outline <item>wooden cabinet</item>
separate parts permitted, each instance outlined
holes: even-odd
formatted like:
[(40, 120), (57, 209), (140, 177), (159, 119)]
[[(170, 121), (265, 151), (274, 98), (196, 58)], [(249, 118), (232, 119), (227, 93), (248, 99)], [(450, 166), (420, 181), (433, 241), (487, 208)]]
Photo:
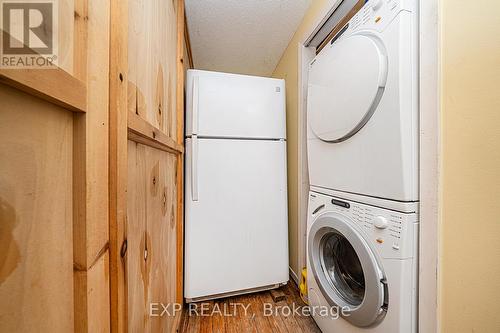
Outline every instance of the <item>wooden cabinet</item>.
[(72, 330), (74, 321), (73, 308), (74, 304), (73, 291), (73, 255), (72, 180), (73, 168), (72, 157), (73, 115), (68, 111), (18, 90), (0, 84), (0, 332), (67, 332)]
[(128, 141), (128, 169), (127, 244), (126, 267), (127, 271), (128, 317), (129, 330), (133, 332), (157, 332), (172, 331), (176, 318), (170, 314), (161, 316), (149, 316), (151, 307), (162, 309), (160, 304), (172, 306), (176, 301), (176, 203), (177, 199), (175, 174), (177, 160), (175, 155), (170, 153), (135, 142)]
[(59, 67), (52, 69), (0, 69), (0, 332), (105, 332), (110, 331), (109, 280), (108, 183), (109, 42), (110, 30), (109, 3), (105, 1), (61, 0), (59, 4)]
[(181, 316), (149, 317), (150, 302), (167, 303), (182, 302), (182, 176), (183, 164), (184, 0), (112, 0), (108, 1), (58, 0), (59, 34), (59, 67), (54, 69), (0, 69), (0, 332), (165, 332), (175, 328)]
[(180, 320), (180, 312), (154, 316), (150, 315), (151, 306), (162, 308), (161, 304), (172, 306), (183, 301), (182, 288), (182, 211), (183, 133), (184, 129), (183, 110), (184, 68), (182, 59), (184, 55), (184, 7), (182, 1), (142, 0), (129, 0), (127, 9), (122, 2), (112, 5), (112, 19), (115, 29), (112, 34), (111, 94), (116, 97), (110, 111), (112, 133), (116, 133), (116, 141), (112, 143), (110, 160), (112, 171), (110, 200), (112, 204), (110, 225), (111, 235), (111, 287), (112, 324), (115, 331), (148, 332), (174, 332)]

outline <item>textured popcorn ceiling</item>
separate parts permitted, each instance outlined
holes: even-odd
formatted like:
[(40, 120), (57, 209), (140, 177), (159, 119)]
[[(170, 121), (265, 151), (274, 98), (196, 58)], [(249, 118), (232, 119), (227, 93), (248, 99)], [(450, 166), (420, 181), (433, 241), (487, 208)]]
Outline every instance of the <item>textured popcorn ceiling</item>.
[(265, 76), (271, 75), (312, 0), (186, 0), (186, 13), (195, 68), (200, 69)]

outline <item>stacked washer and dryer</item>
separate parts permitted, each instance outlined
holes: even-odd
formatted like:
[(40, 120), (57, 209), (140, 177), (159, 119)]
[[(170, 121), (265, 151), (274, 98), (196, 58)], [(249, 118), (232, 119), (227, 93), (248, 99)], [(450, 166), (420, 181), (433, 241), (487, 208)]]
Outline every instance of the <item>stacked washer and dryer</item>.
[[(419, 200), (418, 159), (418, 21), (416, 0), (370, 0), (310, 63), (307, 109), (308, 117), (308, 153), (310, 188), (307, 229), (308, 298), (314, 318), (323, 332), (407, 333), (417, 331), (418, 204)], [(328, 314), (321, 310), (329, 308)]]

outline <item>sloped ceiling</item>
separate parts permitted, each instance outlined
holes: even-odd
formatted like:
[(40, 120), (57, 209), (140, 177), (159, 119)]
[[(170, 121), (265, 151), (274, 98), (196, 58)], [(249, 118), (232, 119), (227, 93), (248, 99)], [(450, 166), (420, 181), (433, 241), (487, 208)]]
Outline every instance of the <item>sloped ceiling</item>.
[(201, 69), (264, 76), (270, 76), (274, 70), (283, 52), (287, 46), (310, 4), (312, 0), (186, 0), (186, 13), (195, 68)]

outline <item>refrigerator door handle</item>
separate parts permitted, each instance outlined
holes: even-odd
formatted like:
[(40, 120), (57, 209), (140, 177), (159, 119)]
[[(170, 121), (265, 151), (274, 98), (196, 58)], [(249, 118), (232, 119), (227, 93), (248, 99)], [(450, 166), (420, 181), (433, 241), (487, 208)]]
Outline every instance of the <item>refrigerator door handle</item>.
[(193, 97), (192, 104), (192, 135), (197, 135), (198, 133), (198, 119), (199, 97), (199, 76), (195, 76), (193, 79), (192, 94), (192, 99)]
[(198, 201), (198, 141), (197, 136), (192, 136), (191, 141), (192, 146), (191, 149), (191, 184), (192, 201)]

